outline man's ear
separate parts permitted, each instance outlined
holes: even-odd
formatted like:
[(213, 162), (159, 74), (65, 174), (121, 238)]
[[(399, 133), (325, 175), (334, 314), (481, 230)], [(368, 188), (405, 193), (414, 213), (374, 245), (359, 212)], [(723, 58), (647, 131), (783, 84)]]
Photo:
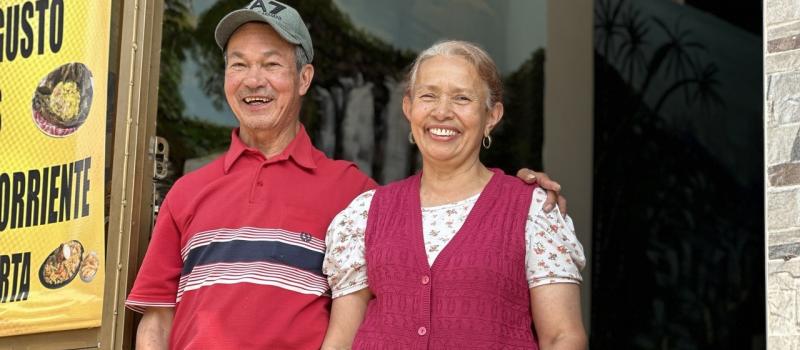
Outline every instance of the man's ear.
[(305, 64), (301, 69), (299, 76), (300, 77), (299, 92), (298, 90), (299, 95), (304, 96), (307, 92), (310, 86), (313, 79), (314, 73), (314, 67), (310, 64)]

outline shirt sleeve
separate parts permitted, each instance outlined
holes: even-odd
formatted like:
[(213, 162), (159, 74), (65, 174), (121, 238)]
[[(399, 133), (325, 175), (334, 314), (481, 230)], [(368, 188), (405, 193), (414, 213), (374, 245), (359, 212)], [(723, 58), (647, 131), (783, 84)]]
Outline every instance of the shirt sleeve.
[(126, 307), (142, 314), (147, 307), (175, 307), (178, 284), (183, 264), (180, 245), (180, 231), (169, 205), (168, 197), (162, 204), (144, 260), (140, 268), (132, 289), (125, 303)]
[(526, 274), (528, 282), (530, 288), (553, 283), (580, 283), (582, 279), (580, 272), (586, 264), (583, 248), (576, 236), (573, 224), (569, 217), (565, 218), (560, 215), (558, 208), (554, 208), (550, 213), (545, 213), (542, 208), (546, 197), (546, 192), (540, 188), (535, 188), (526, 224)]
[(371, 202), (375, 191), (370, 190), (358, 196), (341, 212), (334, 218), (329, 227), (326, 236), (326, 252), (322, 269), (327, 278), (332, 291), (332, 298), (344, 296), (368, 287), (365, 251), (365, 232), (367, 225), (367, 218)]

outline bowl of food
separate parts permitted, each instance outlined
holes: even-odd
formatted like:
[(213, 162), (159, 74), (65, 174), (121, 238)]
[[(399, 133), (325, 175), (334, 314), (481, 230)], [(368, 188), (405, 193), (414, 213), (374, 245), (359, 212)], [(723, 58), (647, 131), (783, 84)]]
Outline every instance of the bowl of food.
[(82, 281), (87, 283), (91, 282), (94, 278), (96, 274), (99, 267), (99, 259), (97, 256), (96, 252), (92, 251), (84, 255), (80, 268), (79, 274)]
[(45, 76), (37, 86), (33, 96), (32, 105), (33, 121), (41, 131), (50, 136), (61, 137), (74, 133), (87, 119), (91, 107), (93, 95), (93, 87), (92, 74), (84, 64), (77, 62), (62, 65)]
[(39, 279), (43, 286), (50, 289), (55, 289), (63, 287), (72, 281), (78, 273), (83, 257), (84, 249), (81, 243), (75, 239), (61, 244), (52, 252), (50, 253), (42, 264), (39, 271)]

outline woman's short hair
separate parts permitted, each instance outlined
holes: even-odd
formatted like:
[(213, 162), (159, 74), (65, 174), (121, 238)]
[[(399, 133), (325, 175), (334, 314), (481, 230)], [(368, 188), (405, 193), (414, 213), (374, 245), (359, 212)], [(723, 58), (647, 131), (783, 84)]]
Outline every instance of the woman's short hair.
[(501, 78), (496, 65), (489, 55), (481, 48), (477, 45), (466, 41), (450, 40), (444, 40), (436, 43), (419, 54), (413, 63), (407, 76), (406, 89), (406, 94), (410, 96), (413, 88), (419, 67), (426, 60), (438, 56), (454, 56), (463, 58), (475, 67), (481, 80), (485, 83), (488, 90), (488, 97), (486, 103), (487, 109), (491, 109), (494, 104), (503, 100), (503, 87)]

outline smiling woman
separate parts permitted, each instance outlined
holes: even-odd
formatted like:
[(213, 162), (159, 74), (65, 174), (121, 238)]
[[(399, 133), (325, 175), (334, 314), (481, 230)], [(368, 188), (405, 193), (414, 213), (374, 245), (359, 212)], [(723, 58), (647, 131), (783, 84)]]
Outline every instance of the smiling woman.
[[(402, 106), (422, 158), (422, 172), (362, 194), (333, 219), (326, 237), (327, 249), (323, 269), (329, 280), (334, 298), (330, 324), (322, 349), (413, 348), (500, 348), (537, 349), (538, 345), (568, 349), (586, 348), (586, 338), (581, 319), (579, 296), (580, 270), (585, 264), (582, 245), (577, 241), (571, 219), (543, 211), (544, 190), (527, 185), (497, 169), (488, 169), (479, 159), (481, 144), (490, 145), (486, 140), (503, 115), (502, 91), (498, 71), (492, 59), (477, 45), (462, 41), (443, 41), (422, 52), (412, 66)], [(536, 338), (530, 327), (535, 324)]]

